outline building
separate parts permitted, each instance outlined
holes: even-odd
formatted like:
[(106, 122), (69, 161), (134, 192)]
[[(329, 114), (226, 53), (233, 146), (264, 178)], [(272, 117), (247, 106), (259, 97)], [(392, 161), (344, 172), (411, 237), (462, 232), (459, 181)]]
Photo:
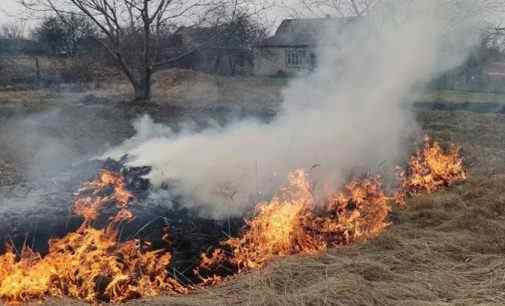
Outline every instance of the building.
[[(346, 17), (344, 18), (322, 18), (300, 19), (287, 19), (282, 22), (273, 36), (266, 39), (255, 48), (254, 57), (254, 74), (260, 76), (285, 75), (290, 75), (312, 71), (317, 64), (317, 48), (324, 47), (338, 48), (338, 37), (328, 38), (338, 34), (348, 25), (357, 21), (359, 17)], [(333, 35), (324, 35), (324, 33), (329, 33), (330, 30)]]

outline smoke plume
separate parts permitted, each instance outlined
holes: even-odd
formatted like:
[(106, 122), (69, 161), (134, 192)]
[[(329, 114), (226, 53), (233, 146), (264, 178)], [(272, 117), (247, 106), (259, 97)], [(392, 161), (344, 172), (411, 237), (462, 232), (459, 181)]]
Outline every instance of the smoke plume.
[(394, 164), (407, 152), (402, 139), (417, 128), (413, 116), (408, 107), (413, 90), (440, 73), (461, 63), (477, 38), (472, 18), (453, 20), (472, 9), (464, 0), (450, 4), (446, 1), (424, 1), (385, 1), (369, 15), (338, 29), (333, 28), (321, 29), (317, 69), (309, 75), (296, 77), (283, 92), (284, 101), (283, 108), (275, 120), (268, 124), (250, 119), (236, 122), (225, 127), (213, 127), (200, 132), (184, 131), (177, 134), (145, 117), (136, 122), (137, 135), (106, 154), (115, 157), (125, 153), (129, 154), (131, 166), (148, 165), (154, 167), (148, 178), (157, 186), (166, 183), (175, 185), (177, 192), (193, 198), (193, 205), (202, 206), (208, 214), (217, 217), (242, 213), (263, 195), (269, 195), (285, 178), (288, 171), (297, 168), (312, 169), (317, 179), (339, 184), (353, 168), (373, 168), (384, 162)]

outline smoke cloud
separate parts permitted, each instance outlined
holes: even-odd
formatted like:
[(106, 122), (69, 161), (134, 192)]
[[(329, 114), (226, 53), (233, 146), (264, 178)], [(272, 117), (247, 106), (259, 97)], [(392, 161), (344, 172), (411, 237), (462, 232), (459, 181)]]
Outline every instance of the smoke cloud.
[[(405, 155), (406, 149), (402, 139), (417, 128), (413, 115), (408, 108), (413, 89), (440, 73), (461, 63), (478, 37), (472, 18), (459, 19), (455, 24), (455, 17), (474, 10), (471, 1), (457, 1), (449, 5), (447, 1), (385, 1), (370, 15), (339, 29), (331, 28), (321, 30), (317, 70), (309, 75), (296, 78), (283, 92), (284, 102), (282, 111), (269, 125), (250, 119), (236, 122), (225, 127), (213, 127), (200, 132), (185, 131), (176, 134), (171, 129), (155, 123), (148, 117), (141, 118), (135, 124), (137, 135), (105, 155), (115, 157), (129, 153), (131, 166), (148, 165), (154, 167), (148, 178), (157, 186), (167, 182), (174, 185), (178, 193), (189, 196), (193, 201), (191, 205), (202, 206), (207, 214), (216, 217), (241, 214), (263, 195), (268, 195), (283, 181), (290, 170), (297, 168), (309, 169), (314, 165), (320, 165), (313, 170), (316, 178), (340, 184), (351, 169), (358, 168), (368, 169), (385, 162), (394, 164)], [(328, 47), (326, 42), (337, 42), (338, 47)]]

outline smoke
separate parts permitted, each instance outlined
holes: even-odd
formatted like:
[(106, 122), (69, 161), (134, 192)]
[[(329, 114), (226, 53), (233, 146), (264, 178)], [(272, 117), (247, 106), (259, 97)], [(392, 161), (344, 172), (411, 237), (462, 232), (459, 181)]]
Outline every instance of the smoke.
[(62, 169), (69, 166), (78, 154), (66, 143), (59, 137), (57, 131), (52, 124), (61, 121), (61, 112), (58, 110), (32, 114), (23, 118), (17, 118), (11, 119), (1, 125), (0, 128), (1, 133), (0, 138), (2, 143), (8, 144), (1, 154), (18, 163), (17, 167), (22, 171), (29, 181), (33, 181), (42, 176), (49, 176)]
[(131, 166), (148, 165), (154, 167), (148, 178), (156, 185), (170, 183), (180, 193), (194, 200), (191, 205), (202, 206), (207, 214), (218, 217), (242, 213), (263, 195), (268, 195), (283, 181), (290, 170), (297, 168), (313, 169), (314, 175), (319, 179), (339, 184), (353, 168), (369, 169), (385, 162), (394, 164), (405, 155), (406, 149), (402, 139), (417, 128), (413, 116), (408, 107), (414, 89), (444, 71), (461, 63), (477, 39), (474, 21), (469, 17), (454, 23), (455, 15), (471, 11), (470, 2), (460, 1), (450, 4), (446, 1), (423, 1), (384, 1), (371, 15), (339, 28), (330, 27), (321, 30), (317, 70), (308, 76), (301, 76), (292, 81), (283, 93), (284, 100), (283, 109), (275, 120), (266, 124), (251, 119), (233, 123), (225, 127), (215, 127), (199, 132), (188, 130), (177, 134), (145, 117), (134, 123), (138, 134), (106, 155), (116, 157), (125, 153), (129, 154)]

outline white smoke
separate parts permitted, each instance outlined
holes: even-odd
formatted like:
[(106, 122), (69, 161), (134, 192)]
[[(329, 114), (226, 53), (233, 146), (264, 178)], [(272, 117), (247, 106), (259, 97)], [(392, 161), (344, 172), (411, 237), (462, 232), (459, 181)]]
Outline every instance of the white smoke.
[[(176, 185), (178, 192), (190, 196), (197, 205), (205, 206), (207, 213), (216, 217), (241, 213), (254, 202), (259, 194), (268, 194), (285, 178), (288, 171), (297, 168), (308, 168), (316, 164), (321, 165), (316, 170), (319, 177), (339, 183), (348, 172), (355, 167), (372, 168), (385, 161), (393, 164), (406, 152), (401, 139), (417, 127), (414, 118), (407, 107), (413, 87), (423, 83), (435, 75), (460, 63), (477, 39), (469, 26), (471, 18), (466, 18), (465, 23), (455, 24), (453, 18), (458, 10), (467, 12), (467, 3), (459, 0), (458, 5), (448, 5), (446, 1), (386, 1), (371, 15), (346, 27), (344, 32), (339, 29), (324, 29), (318, 59), (318, 69), (309, 76), (296, 78), (285, 90), (283, 110), (273, 122), (266, 124), (253, 120), (240, 121), (223, 128), (211, 128), (198, 133), (188, 131), (176, 134), (167, 128), (154, 123), (146, 116), (136, 123), (137, 135), (107, 155), (114, 156), (127, 153), (131, 158), (131, 166), (148, 165), (154, 167), (149, 178), (156, 186), (168, 181)], [(335, 41), (338, 37), (339, 48), (323, 47), (325, 41)]]

